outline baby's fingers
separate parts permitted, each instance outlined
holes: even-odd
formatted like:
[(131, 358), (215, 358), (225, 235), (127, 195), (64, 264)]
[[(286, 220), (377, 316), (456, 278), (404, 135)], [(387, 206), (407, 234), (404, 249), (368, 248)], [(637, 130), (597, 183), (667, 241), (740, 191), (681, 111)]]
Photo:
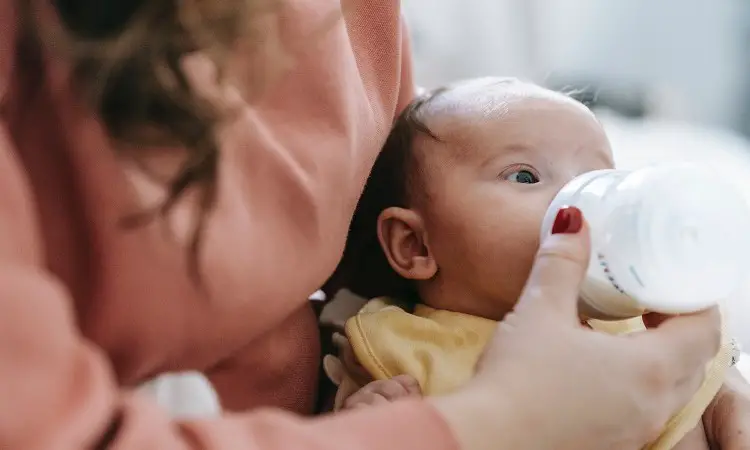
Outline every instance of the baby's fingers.
[(400, 375), (388, 380), (401, 386), (404, 390), (403, 395), (398, 393), (398, 396), (421, 396), (422, 394), (421, 388), (417, 380), (413, 377), (409, 375)]
[(362, 406), (370, 406), (394, 401), (403, 398), (415, 396), (421, 396), (421, 390), (419, 384), (413, 377), (406, 375), (402, 375), (386, 380), (379, 380), (371, 382), (345, 400), (343, 407), (349, 409)]
[(380, 394), (372, 392), (361, 392), (346, 399), (343, 406), (343, 409), (353, 409), (368, 406), (373, 406), (390, 403), (390, 401)]
[(386, 399), (392, 401), (397, 399), (414, 395), (421, 395), (421, 391), (417, 382), (413, 377), (406, 375), (400, 375), (390, 379), (374, 381), (363, 388), (362, 391), (368, 391), (380, 395)]

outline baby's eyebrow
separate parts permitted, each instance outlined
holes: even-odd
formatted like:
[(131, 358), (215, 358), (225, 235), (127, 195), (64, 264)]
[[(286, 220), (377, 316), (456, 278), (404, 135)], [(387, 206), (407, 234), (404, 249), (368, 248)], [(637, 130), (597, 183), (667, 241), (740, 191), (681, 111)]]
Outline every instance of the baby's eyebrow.
[(509, 144), (502, 145), (502, 149), (503, 154), (511, 155), (518, 154), (526, 154), (530, 152), (534, 151), (533, 147), (526, 144), (514, 143)]
[(514, 143), (514, 144), (497, 145), (497, 151), (491, 151), (484, 154), (480, 164), (480, 168), (488, 165), (501, 158), (507, 159), (511, 159), (514, 157), (519, 157), (527, 155), (533, 151), (533, 148), (527, 145)]

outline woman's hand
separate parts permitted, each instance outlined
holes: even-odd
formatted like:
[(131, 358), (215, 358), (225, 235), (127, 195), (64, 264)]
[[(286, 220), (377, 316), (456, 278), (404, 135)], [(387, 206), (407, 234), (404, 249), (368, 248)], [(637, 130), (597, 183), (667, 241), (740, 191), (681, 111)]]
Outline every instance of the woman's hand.
[(724, 386), (704, 414), (703, 420), (707, 436), (713, 448), (724, 450), (750, 450), (750, 385), (734, 366), (729, 372)]
[(616, 336), (595, 332), (582, 326), (577, 315), (577, 299), (589, 258), (589, 234), (578, 209), (566, 208), (559, 213), (551, 235), (542, 245), (524, 291), (514, 311), (502, 322), (481, 363), (475, 378), (465, 389), (448, 396), (431, 400), (453, 428), (465, 450), (505, 448), (576, 450), (611, 448), (620, 450), (639, 449), (658, 436), (669, 418), (689, 401), (701, 383), (705, 364), (717, 353), (720, 343), (720, 318), (716, 310), (668, 319), (655, 328), (636, 335)]

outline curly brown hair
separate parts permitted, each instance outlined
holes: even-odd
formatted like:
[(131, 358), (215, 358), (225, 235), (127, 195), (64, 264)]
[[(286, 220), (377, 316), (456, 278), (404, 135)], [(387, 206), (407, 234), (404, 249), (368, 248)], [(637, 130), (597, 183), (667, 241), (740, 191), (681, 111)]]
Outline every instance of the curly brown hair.
[(123, 226), (131, 228), (169, 213), (178, 200), (189, 191), (197, 189), (200, 199), (189, 250), (193, 275), (197, 275), (198, 250), (207, 216), (215, 202), (219, 149), (216, 137), (216, 129), (224, 113), (196, 92), (182, 66), (185, 58), (198, 50), (215, 64), (219, 78), (238, 40), (252, 38), (254, 19), (277, 3), (272, 0), (51, 0), (60, 21), (51, 25), (38, 18), (30, 0), (20, 0), (16, 3), (21, 13), (23, 33), (18, 58), (20, 64), (31, 66), (26, 73), (43, 73), (42, 49), (52, 49), (71, 62), (74, 88), (99, 116), (120, 155), (137, 161), (142, 149), (149, 146), (174, 146), (184, 149), (184, 159), (178, 172), (164, 183), (168, 193), (159, 205), (123, 218)]

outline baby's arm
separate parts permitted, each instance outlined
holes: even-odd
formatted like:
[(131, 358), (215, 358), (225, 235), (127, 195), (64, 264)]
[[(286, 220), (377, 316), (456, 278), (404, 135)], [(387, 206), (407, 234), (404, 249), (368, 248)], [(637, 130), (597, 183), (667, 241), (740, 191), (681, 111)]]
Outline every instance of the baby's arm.
[(708, 442), (702, 420), (698, 425), (685, 436), (672, 450), (710, 450), (710, 446)]

